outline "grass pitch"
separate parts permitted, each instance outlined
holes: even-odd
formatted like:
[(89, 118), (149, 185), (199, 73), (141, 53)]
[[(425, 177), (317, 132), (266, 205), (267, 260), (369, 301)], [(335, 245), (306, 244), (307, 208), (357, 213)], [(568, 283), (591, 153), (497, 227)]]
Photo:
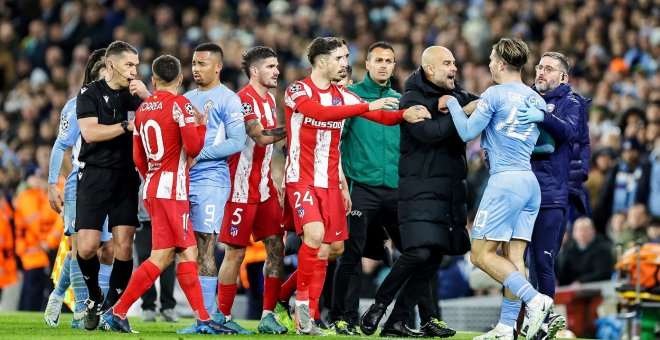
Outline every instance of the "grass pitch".
[[(59, 326), (54, 328), (48, 327), (43, 320), (43, 313), (33, 312), (0, 312), (0, 339), (64, 339), (68, 340), (117, 339), (174, 339), (178, 340), (187, 339), (199, 339), (220, 336), (218, 335), (184, 335), (176, 334), (176, 331), (193, 323), (193, 319), (183, 318), (179, 323), (151, 322), (142, 322), (138, 316), (129, 318), (131, 327), (140, 334), (115, 333), (97, 330), (97, 331), (74, 330), (69, 327), (72, 317), (71, 313), (62, 313)], [(308, 338), (294, 334), (270, 335), (254, 334), (256, 335), (230, 335), (229, 337), (240, 339), (255, 339), (268, 340), (291, 339), (295, 337)], [(340, 339), (344, 340), (351, 339), (379, 339), (378, 335), (372, 336), (333, 336), (323, 337), (323, 339), (334, 340)], [(469, 340), (482, 333), (470, 332), (459, 332), (453, 337), (447, 339), (458, 340)], [(243, 327), (257, 332), (258, 321), (238, 321)]]
[[(129, 318), (131, 327), (140, 333), (138, 334), (112, 333), (114, 332), (74, 330), (69, 327), (73, 315), (62, 313), (59, 326), (54, 328), (48, 327), (44, 322), (42, 313), (32, 312), (0, 312), (0, 339), (65, 339), (69, 340), (80, 339), (88, 340), (97, 339), (196, 339), (215, 337), (219, 335), (184, 335), (176, 334), (177, 330), (192, 324), (194, 320), (183, 318), (179, 323), (151, 322), (142, 322), (138, 316)], [(274, 335), (231, 335), (230, 337), (238, 339), (255, 339), (268, 340), (291, 339), (295, 337), (308, 338), (294, 334)], [(322, 338), (327, 340), (341, 339), (345, 340), (353, 338), (360, 339), (379, 339), (377, 336), (330, 336)], [(464, 340), (470, 339), (481, 333), (460, 332), (455, 336), (449, 339)], [(242, 326), (256, 332), (258, 321), (238, 321)]]

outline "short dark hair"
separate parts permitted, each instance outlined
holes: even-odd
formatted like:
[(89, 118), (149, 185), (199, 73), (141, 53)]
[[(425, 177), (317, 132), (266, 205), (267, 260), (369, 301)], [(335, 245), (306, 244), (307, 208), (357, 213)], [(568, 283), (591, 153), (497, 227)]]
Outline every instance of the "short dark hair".
[(387, 49), (392, 51), (394, 54), (394, 49), (392, 45), (388, 42), (384, 41), (381, 41), (374, 43), (368, 48), (367, 55), (367, 60), (370, 60), (371, 54), (372, 51), (377, 48)]
[(113, 41), (107, 48), (105, 55), (106, 59), (116, 55), (119, 55), (124, 52), (132, 53), (137, 55), (138, 53), (137, 49), (130, 44), (123, 41)]
[(165, 83), (170, 83), (178, 77), (181, 72), (181, 65), (179, 59), (173, 56), (169, 55), (162, 55), (155, 59), (152, 64), (152, 72), (156, 79), (164, 82)]
[(515, 68), (520, 69), (527, 63), (530, 53), (528, 46), (525, 42), (517, 38), (501, 38), (497, 44), (493, 45), (493, 50), (508, 64)]
[(209, 52), (213, 54), (218, 54), (220, 58), (220, 61), (222, 61), (224, 57), (224, 54), (222, 49), (218, 44), (212, 43), (202, 43), (195, 48), (194, 52)]
[(660, 227), (660, 218), (656, 217), (654, 217), (650, 219), (649, 226), (653, 226)]
[(268, 58), (274, 57), (277, 58), (277, 54), (272, 48), (264, 46), (257, 46), (252, 48), (245, 52), (242, 56), (242, 69), (246, 76), (250, 79), (250, 68), (256, 64)]
[(328, 55), (338, 48), (347, 45), (347, 40), (335, 37), (316, 37), (310, 44), (307, 49), (307, 55), (309, 62), (313, 65), (317, 57), (321, 55)]
[(552, 51), (548, 52), (546, 52), (541, 55), (541, 58), (545, 57), (549, 57), (559, 61), (564, 69), (563, 72), (567, 74), (570, 70), (570, 65), (567, 57), (561, 53)]
[(101, 70), (105, 68), (105, 63), (103, 60), (99, 60), (99, 61), (95, 63), (90, 73), (89, 74), (90, 78), (92, 81), (97, 80), (100, 76), (100, 74)]
[(96, 76), (92, 75), (92, 72), (98, 61), (102, 61), (105, 57), (106, 53), (106, 48), (101, 48), (96, 50), (91, 53), (89, 57), (85, 68), (85, 72), (84, 76), (83, 85), (86, 85), (94, 81), (98, 78), (98, 69)]

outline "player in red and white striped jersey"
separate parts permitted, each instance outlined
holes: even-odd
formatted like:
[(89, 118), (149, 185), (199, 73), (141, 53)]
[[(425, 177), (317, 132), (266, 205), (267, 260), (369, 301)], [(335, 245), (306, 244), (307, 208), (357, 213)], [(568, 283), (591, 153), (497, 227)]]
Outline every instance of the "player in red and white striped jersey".
[(339, 254), (343, 251), (343, 241), (348, 237), (345, 213), (350, 212), (350, 198), (347, 190), (342, 192), (342, 176), (339, 148), (343, 119), (357, 115), (388, 125), (393, 125), (405, 120), (415, 123), (431, 116), (421, 105), (404, 110), (382, 111), (398, 107), (398, 100), (394, 98), (383, 98), (368, 104), (349, 91), (332, 84), (345, 77), (348, 64), (348, 49), (344, 40), (336, 38), (315, 38), (308, 48), (307, 56), (313, 68), (310, 77), (293, 83), (287, 89), (285, 94), (288, 156), (285, 171), (286, 195), (297, 233), (302, 235), (303, 242), (298, 255), (296, 310), (296, 326), (299, 333), (308, 334), (319, 334), (311, 318), (318, 309), (318, 302), (323, 286), (330, 249)]
[(244, 119), (248, 136), (242, 151), (231, 156), (228, 161), (232, 186), (229, 199), (225, 206), (225, 211), (219, 240), (226, 244), (225, 255), (219, 271), (218, 300), (218, 308), (225, 317), (225, 325), (244, 334), (246, 330), (231, 320), (231, 310), (237, 290), (237, 279), (251, 235), (255, 241), (263, 241), (267, 254), (264, 270), (264, 297), (262, 318), (258, 326), (259, 333), (279, 334), (286, 333), (287, 329), (276, 318), (274, 310), (281, 285), (284, 252), (283, 231), (280, 226), (281, 212), (278, 196), (271, 175), (271, 160), (274, 143), (286, 137), (285, 128), (276, 128), (277, 123), (274, 97), (268, 90), (276, 87), (279, 74), (277, 55), (270, 47), (258, 46), (246, 52), (242, 59), (243, 69), (249, 80), (249, 84), (238, 93), (244, 110)]
[(207, 116), (199, 113), (185, 97), (177, 94), (177, 90), (183, 79), (179, 60), (173, 56), (165, 55), (155, 59), (152, 66), (153, 76), (152, 80), (157, 91), (141, 104), (136, 113), (133, 141), (133, 157), (138, 170), (145, 180), (143, 195), (144, 202), (152, 221), (152, 231), (153, 239), (151, 256), (137, 268), (133, 274), (125, 292), (113, 307), (102, 315), (104, 328), (124, 332), (132, 332), (125, 315), (133, 303), (152, 286), (163, 270), (173, 262), (175, 253), (178, 253), (177, 277), (197, 319), (197, 331), (201, 333), (235, 333), (212, 320), (204, 307), (201, 288), (197, 274), (197, 247), (192, 228), (189, 228), (188, 175), (187, 157), (196, 157), (203, 147)]

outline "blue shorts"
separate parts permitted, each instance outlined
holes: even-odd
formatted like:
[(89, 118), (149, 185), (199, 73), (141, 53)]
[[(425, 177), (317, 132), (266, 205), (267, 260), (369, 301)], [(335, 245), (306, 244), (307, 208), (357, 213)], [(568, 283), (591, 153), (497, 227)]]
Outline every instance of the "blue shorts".
[(189, 190), (190, 216), (193, 227), (193, 231), (198, 232), (219, 234), (221, 225), (223, 220), (224, 208), (230, 194), (231, 188), (227, 187), (217, 187), (205, 185), (191, 185)]
[(472, 231), (472, 239), (485, 239), (495, 241), (508, 241), (512, 239), (531, 240), (536, 218), (539, 212), (541, 197), (540, 187), (534, 174), (530, 171), (507, 171), (494, 174), (490, 177), (476, 215)]
[[(63, 207), (64, 217), (64, 235), (69, 236), (77, 233), (75, 229), (76, 215), (76, 200), (66, 200)], [(108, 229), (108, 218), (106, 217), (103, 227), (101, 237), (101, 242), (107, 242), (113, 238), (112, 233)]]

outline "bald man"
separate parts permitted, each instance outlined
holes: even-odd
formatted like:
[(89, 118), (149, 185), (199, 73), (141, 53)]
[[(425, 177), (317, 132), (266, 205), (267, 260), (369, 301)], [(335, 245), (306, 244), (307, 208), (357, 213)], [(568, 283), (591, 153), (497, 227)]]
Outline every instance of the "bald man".
[(432, 119), (413, 124), (405, 123), (400, 125), (399, 192), (398, 206), (402, 253), (376, 293), (375, 301), (360, 319), (360, 327), (364, 334), (370, 335), (374, 333), (388, 306), (402, 286), (406, 284), (390, 317), (383, 328), (381, 336), (400, 336), (418, 337), (432, 333), (438, 337), (447, 337), (456, 334), (440, 318), (436, 300), (430, 308), (420, 308), (420, 317), (423, 325), (421, 334), (407, 328), (405, 321), (422, 296), (432, 297), (431, 281), (444, 255), (463, 255), (470, 249), (470, 242), (466, 227), (467, 197), (467, 164), (465, 154), (465, 144), (458, 134), (450, 115), (438, 109), (438, 99), (445, 94), (456, 97), (466, 112), (471, 112), (478, 97), (463, 90), (456, 83), (457, 67), (452, 52), (441, 46), (431, 46), (423, 52), (420, 68), (413, 72), (405, 82), (404, 93), (400, 101), (400, 109), (423, 104), (432, 115)]

